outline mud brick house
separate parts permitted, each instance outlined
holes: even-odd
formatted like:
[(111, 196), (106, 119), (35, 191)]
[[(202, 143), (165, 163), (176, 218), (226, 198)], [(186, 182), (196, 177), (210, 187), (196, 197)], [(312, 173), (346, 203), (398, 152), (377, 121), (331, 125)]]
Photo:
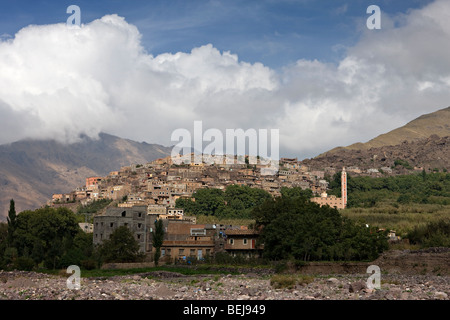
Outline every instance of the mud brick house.
[(102, 180), (102, 177), (89, 177), (87, 178), (86, 179), (86, 188), (88, 189), (96, 187)]
[(163, 244), (161, 248), (161, 258), (168, 262), (182, 261), (186, 261), (189, 257), (201, 260), (207, 257), (213, 256), (218, 233), (215, 225), (193, 224), (188, 220), (166, 220), (167, 222)]
[(226, 238), (226, 242), (224, 247), (225, 251), (230, 253), (231, 255), (235, 255), (240, 254), (249, 257), (260, 257), (262, 253), (263, 245), (258, 244), (259, 233), (257, 230), (249, 229), (226, 229), (224, 232)]

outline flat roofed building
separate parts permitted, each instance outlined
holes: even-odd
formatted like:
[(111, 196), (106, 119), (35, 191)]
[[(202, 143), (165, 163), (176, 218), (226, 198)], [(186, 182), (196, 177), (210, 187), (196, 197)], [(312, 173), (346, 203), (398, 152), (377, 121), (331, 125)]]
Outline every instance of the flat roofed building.
[(257, 230), (249, 229), (244, 230), (242, 229), (225, 229), (224, 232), (226, 238), (226, 242), (224, 247), (225, 251), (233, 255), (240, 254), (249, 257), (258, 257), (262, 254), (263, 246), (257, 243), (259, 237), (259, 233)]

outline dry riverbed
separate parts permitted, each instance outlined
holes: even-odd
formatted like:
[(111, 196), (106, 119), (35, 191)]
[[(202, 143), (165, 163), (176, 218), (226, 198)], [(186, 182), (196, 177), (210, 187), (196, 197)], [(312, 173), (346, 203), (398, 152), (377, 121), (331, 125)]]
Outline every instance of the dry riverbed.
[(236, 275), (220, 275), (186, 276), (178, 273), (163, 271), (158, 271), (128, 276), (117, 276), (106, 278), (81, 278), (80, 289), (67, 289), (67, 277), (22, 271), (0, 271), (0, 299), (7, 300), (185, 300), (345, 300), (373, 299), (378, 300), (448, 300), (450, 292), (450, 277), (434, 275), (405, 275), (393, 274), (381, 275), (381, 287), (377, 289), (368, 289), (366, 285), (369, 274), (313, 275), (305, 277), (299, 276), (298, 281), (290, 287), (279, 288), (271, 281), (272, 275), (259, 275), (251, 273)]

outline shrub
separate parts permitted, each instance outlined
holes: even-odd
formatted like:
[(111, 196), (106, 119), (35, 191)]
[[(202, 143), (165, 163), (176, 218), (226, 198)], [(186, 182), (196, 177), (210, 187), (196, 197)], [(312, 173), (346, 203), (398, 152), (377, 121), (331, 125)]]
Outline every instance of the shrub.
[(442, 220), (431, 222), (425, 225), (416, 226), (415, 228), (408, 233), (407, 237), (410, 241), (411, 244), (417, 244), (423, 247), (450, 247), (450, 220), (446, 220), (442, 219)]
[(307, 275), (290, 275), (278, 274), (271, 277), (270, 282), (271, 286), (272, 286), (276, 289), (291, 289), (295, 287), (293, 286), (300, 285), (306, 285), (314, 281), (314, 277)]
[(29, 271), (33, 270), (35, 263), (33, 259), (29, 257), (20, 257), (16, 259), (14, 263), (14, 268), (18, 270)]
[(81, 260), (81, 267), (84, 269), (88, 270), (92, 270), (96, 268), (97, 266), (97, 264), (95, 260), (91, 259)]
[(284, 288), (291, 289), (296, 285), (297, 281), (297, 280), (294, 276), (290, 275), (275, 275), (271, 277), (270, 282), (271, 286), (272, 286), (276, 289), (282, 289)]

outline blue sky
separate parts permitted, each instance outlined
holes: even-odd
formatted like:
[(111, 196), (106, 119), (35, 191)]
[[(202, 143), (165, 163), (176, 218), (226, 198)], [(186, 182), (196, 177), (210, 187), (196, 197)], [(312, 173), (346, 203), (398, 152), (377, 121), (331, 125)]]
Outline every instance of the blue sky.
[[(450, 1), (446, 0), (281, 0), (123, 1), (7, 1), (1, 1), (0, 20), (0, 143), (7, 143), (30, 137), (72, 142), (82, 133), (95, 138), (102, 131), (125, 138), (174, 146), (171, 134), (180, 127), (191, 131), (195, 121), (203, 121), (203, 129), (216, 128), (223, 132), (231, 128), (280, 130), (280, 155), (290, 157), (312, 157), (335, 147), (366, 141), (403, 125), (421, 115), (447, 107), (450, 100), (450, 19)], [(381, 8), (381, 30), (367, 30), (367, 7), (374, 4)], [(65, 24), (68, 16), (65, 9), (74, 4), (81, 8), (81, 29), (68, 28)], [(23, 127), (13, 126), (19, 121)]]
[(420, 8), (432, 1), (428, 0), (378, 0), (249, 0), (243, 1), (229, 0), (225, 1), (141, 0), (122, 1), (114, 0), (92, 1), (53, 1), (16, 0), (2, 2), (2, 9), (0, 13), (0, 34), (14, 35), (20, 29), (31, 24), (39, 25), (65, 22), (68, 16), (65, 9), (73, 3), (81, 8), (81, 23), (88, 23), (105, 15), (115, 13), (125, 18), (127, 22), (136, 26), (142, 34), (142, 43), (150, 54), (156, 55), (166, 52), (188, 52), (193, 48), (210, 43), (219, 50), (238, 54), (240, 59), (251, 63), (260, 62), (272, 68), (279, 68), (300, 59), (334, 62), (339, 61), (345, 53), (345, 48), (354, 45), (358, 40), (366, 20), (369, 16), (365, 11), (370, 4), (377, 4), (383, 12), (391, 15), (405, 13), (414, 8)]

